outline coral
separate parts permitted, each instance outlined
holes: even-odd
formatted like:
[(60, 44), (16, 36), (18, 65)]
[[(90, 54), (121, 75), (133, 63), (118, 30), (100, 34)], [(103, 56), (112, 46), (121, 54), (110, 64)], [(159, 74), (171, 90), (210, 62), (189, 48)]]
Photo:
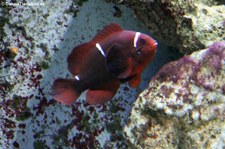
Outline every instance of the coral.
[(157, 147), (164, 148), (201, 148), (202, 146), (208, 148), (220, 148), (225, 145), (223, 136), (225, 131), (225, 96), (224, 92), (225, 74), (225, 42), (218, 42), (213, 44), (207, 49), (199, 51), (175, 61), (164, 65), (151, 81), (148, 88), (138, 98), (131, 112), (130, 121), (124, 128), (128, 138), (133, 145), (137, 147), (144, 147), (153, 148)]
[(190, 1), (168, 0), (161, 0), (157, 1), (153, 0), (125, 0), (121, 1), (115, 0), (105, 0), (108, 1), (112, 1), (116, 3), (120, 3), (125, 4), (132, 8), (139, 19), (144, 22), (151, 32), (153, 36), (157, 38), (162, 42), (168, 45), (177, 47), (181, 52), (186, 54), (201, 49), (203, 49), (215, 42), (225, 40), (225, 28), (224, 24), (225, 18), (225, 6), (223, 0), (215, 1), (214, 0), (208, 1), (200, 1), (202, 0)]

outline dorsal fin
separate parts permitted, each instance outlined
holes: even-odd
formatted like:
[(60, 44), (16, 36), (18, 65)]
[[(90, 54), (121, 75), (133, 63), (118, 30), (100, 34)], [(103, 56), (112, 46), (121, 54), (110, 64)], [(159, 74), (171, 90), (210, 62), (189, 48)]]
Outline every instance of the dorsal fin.
[(71, 74), (76, 75), (79, 73), (80, 73), (80, 68), (82, 67), (83, 61), (85, 61), (87, 57), (88, 54), (89, 56), (91, 49), (92, 51), (92, 47), (96, 46), (95, 45), (91, 43), (83, 43), (85, 44), (81, 44), (74, 48), (70, 54), (69, 55), (67, 59), (68, 65), (68, 70), (69, 70)]
[(113, 33), (118, 32), (123, 30), (119, 25), (115, 23), (111, 23), (111, 24), (104, 26), (104, 28), (98, 32), (98, 33), (93, 39), (93, 41), (98, 42), (100, 41), (109, 35)]

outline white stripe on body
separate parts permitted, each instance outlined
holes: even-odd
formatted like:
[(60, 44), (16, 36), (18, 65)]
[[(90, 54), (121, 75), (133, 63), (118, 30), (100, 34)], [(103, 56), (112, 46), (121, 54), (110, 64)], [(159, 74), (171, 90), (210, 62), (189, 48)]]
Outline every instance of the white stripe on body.
[(75, 77), (75, 79), (79, 81), (80, 79), (77, 74)]
[(101, 53), (105, 58), (106, 56), (104, 52), (99, 43), (96, 43), (96, 46), (97, 48)]
[(140, 32), (136, 32), (134, 39), (134, 45), (135, 49), (137, 46), (137, 42), (139, 37), (141, 33)]

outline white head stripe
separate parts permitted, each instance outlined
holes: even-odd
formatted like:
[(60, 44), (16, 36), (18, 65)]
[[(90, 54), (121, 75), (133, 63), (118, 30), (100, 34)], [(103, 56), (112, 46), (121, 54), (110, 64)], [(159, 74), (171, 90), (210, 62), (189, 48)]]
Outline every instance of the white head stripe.
[(75, 79), (79, 81), (80, 79), (77, 74), (75, 77)]
[(136, 32), (134, 40), (134, 45), (135, 49), (137, 46), (137, 42), (139, 37), (141, 33), (140, 32)]
[(96, 46), (97, 48), (101, 53), (104, 57), (106, 57), (104, 52), (99, 43), (96, 43)]

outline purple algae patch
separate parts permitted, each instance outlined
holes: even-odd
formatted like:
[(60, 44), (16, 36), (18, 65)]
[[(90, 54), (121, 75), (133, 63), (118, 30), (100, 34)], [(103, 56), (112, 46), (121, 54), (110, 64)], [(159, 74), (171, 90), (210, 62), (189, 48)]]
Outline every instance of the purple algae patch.
[[(153, 79), (153, 81), (157, 80), (159, 83), (172, 82), (172, 84), (181, 86), (188, 92), (179, 96), (183, 96), (186, 102), (190, 103), (189, 96), (190, 91), (188, 91), (190, 88), (190, 84), (195, 84), (195, 86), (197, 86), (206, 90), (211, 91), (219, 89), (224, 95), (225, 91), (225, 85), (221, 83), (220, 79), (223, 74), (223, 68), (225, 57), (225, 42), (219, 42), (212, 44), (207, 50), (203, 51), (198, 54), (197, 53), (189, 56), (185, 56), (177, 61), (171, 62), (170, 63), (163, 66), (162, 68), (156, 75)], [(173, 92), (174, 88), (168, 87), (167, 85), (163, 85), (160, 90), (162, 91), (166, 98), (170, 98), (169, 97), (172, 91)]]
[(174, 83), (178, 83), (176, 82), (185, 76), (183, 74), (188, 70), (196, 67), (197, 64), (196, 64), (194, 60), (189, 57), (186, 56), (174, 62), (171, 62), (163, 67), (156, 75), (153, 79), (154, 80), (160, 80), (158, 81), (163, 82), (170, 81), (170, 80)]

